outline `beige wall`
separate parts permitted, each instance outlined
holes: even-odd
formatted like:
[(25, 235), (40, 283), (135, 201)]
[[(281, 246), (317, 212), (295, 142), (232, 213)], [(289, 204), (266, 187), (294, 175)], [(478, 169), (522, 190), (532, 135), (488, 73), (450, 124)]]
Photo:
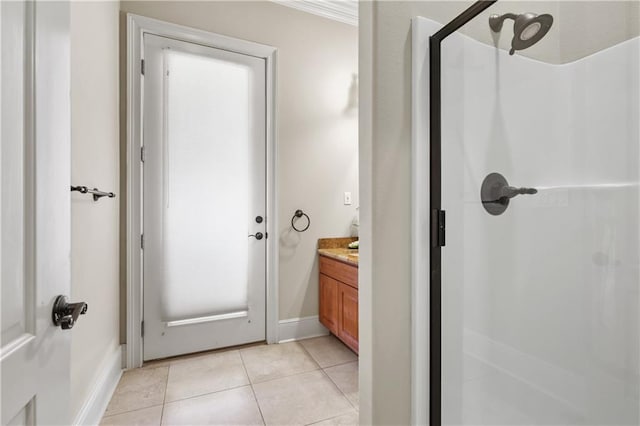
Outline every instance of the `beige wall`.
[(640, 0), (634, 0), (629, 1), (590, 1), (586, 4), (582, 1), (559, 1), (559, 14), (557, 20), (559, 24), (559, 35), (560, 63), (566, 63), (589, 55), (640, 35)]
[[(118, 4), (114, 2), (71, 2), (71, 116), (72, 156), (71, 184), (86, 185), (108, 191), (117, 191), (119, 178), (118, 89)], [(118, 315), (119, 310), (118, 245), (118, 206), (120, 193), (116, 199), (103, 199), (95, 203), (90, 196), (73, 193), (71, 197), (71, 255), (72, 275), (71, 300), (88, 302), (88, 313), (82, 317), (72, 331), (71, 378), (71, 414), (74, 419), (97, 381), (97, 376), (119, 348)]]
[[(357, 28), (269, 2), (163, 2), (135, 1), (121, 3), (122, 12), (128, 12), (273, 46), (278, 49), (277, 92), (278, 209), (280, 226), (276, 236), (280, 241), (279, 282), (280, 289), (279, 316), (284, 319), (317, 315), (318, 297), (317, 283), (318, 275), (315, 249), (318, 237), (347, 236), (358, 202), (357, 113), (345, 111), (353, 73), (357, 73)], [(311, 216), (312, 224), (308, 231), (300, 234), (290, 230), (290, 218), (298, 207)], [(353, 205), (344, 207), (341, 196), (346, 190), (353, 193)]]
[[(473, 2), (426, 1), (422, 2), (381, 1), (360, 3), (360, 116), (361, 236), (360, 267), (360, 363), (361, 375), (360, 419), (363, 424), (397, 425), (410, 423), (411, 380), (410, 361), (411, 342), (410, 227), (411, 79), (411, 17), (423, 16), (442, 23), (448, 22)], [(550, 12), (556, 16), (555, 33), (522, 54), (544, 61), (562, 64), (638, 35), (638, 2), (505, 2), (501, 1), (462, 30), (485, 43), (493, 43), (487, 22), (489, 13), (512, 11)], [(502, 39), (508, 39), (512, 34), (512, 26), (506, 25)]]

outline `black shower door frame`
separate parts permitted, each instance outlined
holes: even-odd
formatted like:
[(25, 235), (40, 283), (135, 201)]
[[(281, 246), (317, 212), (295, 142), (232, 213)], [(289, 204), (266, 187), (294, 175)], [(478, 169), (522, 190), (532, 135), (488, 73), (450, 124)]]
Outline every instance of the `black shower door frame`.
[(442, 127), (441, 94), (441, 42), (499, 0), (481, 0), (476, 2), (434, 34), (429, 37), (429, 111), (430, 167), (430, 209), (431, 215), (430, 238), (430, 272), (429, 355), (430, 362), (429, 369), (429, 426), (441, 426), (441, 405), (442, 401), (441, 388), (442, 382), (441, 355), (442, 349), (441, 302), (441, 249), (445, 244), (445, 213), (442, 209), (441, 201), (442, 189), (441, 181), (442, 177), (441, 139)]

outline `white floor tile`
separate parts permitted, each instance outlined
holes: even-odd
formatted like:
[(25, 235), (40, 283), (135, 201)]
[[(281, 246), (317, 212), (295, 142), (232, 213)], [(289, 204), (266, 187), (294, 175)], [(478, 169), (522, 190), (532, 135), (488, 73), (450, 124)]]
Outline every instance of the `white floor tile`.
[(353, 407), (345, 397), (322, 371), (313, 371), (257, 384), (253, 386), (261, 410), (267, 425), (303, 425), (353, 412)]
[(239, 351), (226, 351), (178, 361), (170, 363), (166, 397), (166, 402), (174, 401), (191, 397), (233, 388), (249, 384), (248, 380)]
[(247, 372), (252, 383), (257, 383), (296, 374), (319, 369), (318, 365), (296, 341), (291, 343), (268, 345), (242, 349), (241, 353)]
[(358, 360), (358, 356), (334, 336), (332, 335), (308, 339), (299, 341), (318, 364), (323, 368), (345, 363)]
[(233, 389), (173, 402), (166, 404), (161, 425), (264, 425), (261, 415), (250, 385), (239, 388)]

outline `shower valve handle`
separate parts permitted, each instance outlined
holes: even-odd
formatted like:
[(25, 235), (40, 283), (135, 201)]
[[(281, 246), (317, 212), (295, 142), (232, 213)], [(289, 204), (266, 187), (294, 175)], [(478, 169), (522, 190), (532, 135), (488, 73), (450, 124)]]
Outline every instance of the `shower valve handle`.
[(503, 175), (494, 172), (486, 176), (482, 183), (480, 194), (483, 207), (488, 213), (495, 216), (500, 215), (508, 208), (511, 199), (519, 195), (530, 194), (530, 195), (538, 193), (537, 189), (524, 187), (520, 188), (511, 186)]
[(538, 193), (537, 189), (533, 188), (529, 188), (523, 187), (519, 188), (511, 186), (506, 186), (501, 189), (501, 198), (505, 197), (510, 199), (518, 195), (532, 195)]

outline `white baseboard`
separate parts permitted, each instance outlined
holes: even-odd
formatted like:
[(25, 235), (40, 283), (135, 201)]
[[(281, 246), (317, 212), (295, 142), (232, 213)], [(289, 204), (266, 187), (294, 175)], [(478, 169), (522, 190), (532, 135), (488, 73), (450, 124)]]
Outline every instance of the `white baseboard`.
[(123, 370), (127, 369), (127, 364), (126, 359), (127, 361), (127, 347), (126, 343), (122, 344), (121, 345), (121, 369)]
[(99, 374), (93, 388), (76, 417), (73, 423), (75, 425), (98, 425), (100, 422), (109, 402), (122, 374), (122, 349), (119, 345), (105, 362), (102, 370)]
[(278, 342), (281, 343), (298, 340), (314, 337), (328, 335), (330, 331), (319, 322), (319, 316), (314, 316), (299, 318), (293, 318), (279, 321), (278, 330)]

